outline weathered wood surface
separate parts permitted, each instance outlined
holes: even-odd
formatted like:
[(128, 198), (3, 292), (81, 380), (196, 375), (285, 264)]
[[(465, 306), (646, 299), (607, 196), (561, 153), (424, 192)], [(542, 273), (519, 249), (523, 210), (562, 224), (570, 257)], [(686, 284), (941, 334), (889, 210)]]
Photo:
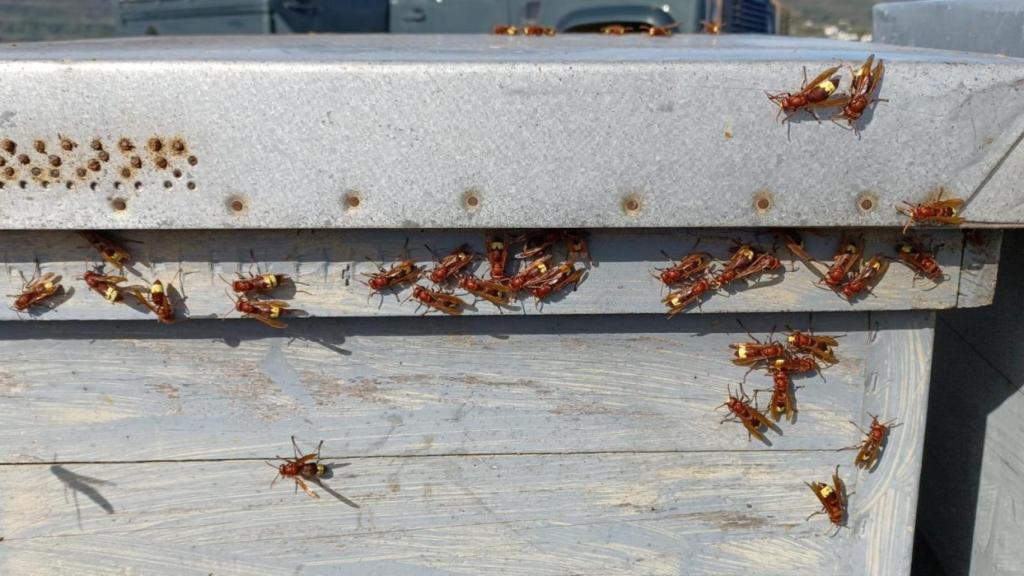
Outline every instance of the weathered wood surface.
[[(384, 316), (417, 314), (415, 302), (401, 303), (393, 294), (370, 298), (363, 274), (375, 271), (375, 263), (391, 263), (402, 255), (406, 237), (411, 255), (426, 266), (432, 262), (425, 244), (444, 255), (464, 241), (482, 250), (483, 232), (411, 232), (407, 235), (376, 231), (272, 231), (242, 235), (226, 231), (131, 232), (119, 234), (138, 262), (128, 273), (132, 283), (175, 280), (177, 290), (183, 281), (185, 302), (191, 317), (238, 316), (225, 292), (228, 287), (221, 278), (232, 279), (237, 272), (255, 272), (250, 251), (264, 270), (289, 274), (303, 283), (277, 293), (311, 316)], [(709, 312), (894, 310), (951, 308), (957, 306), (964, 233), (952, 230), (923, 231), (920, 237), (933, 248), (948, 277), (938, 285), (915, 277), (911, 269), (894, 262), (872, 295), (850, 303), (817, 285), (817, 278), (799, 261), (793, 271), (786, 252), (771, 233), (756, 234), (735, 230), (694, 230), (637, 232), (594, 231), (589, 243), (596, 263), (576, 292), (555, 297), (539, 311), (531, 299), (504, 314), (586, 314), (665, 313), (662, 285), (651, 273), (667, 264), (661, 249), (678, 258), (694, 249), (709, 252), (721, 262), (729, 258), (729, 249), (737, 239), (771, 248), (775, 244), (788, 269), (781, 276), (762, 276), (758, 285), (708, 297), (700, 309)], [(43, 271), (61, 274), (74, 293), (54, 309), (40, 308), (26, 314), (0, 308), (0, 320), (21, 319), (73, 320), (86, 319), (154, 320), (140, 305), (111, 305), (77, 279), (99, 255), (73, 232), (8, 232), (0, 233), (6, 273), (0, 275), (0, 294), (19, 294), (22, 284), (21, 273), (30, 278), (38, 260)], [(896, 230), (872, 230), (852, 234), (865, 240), (865, 255), (880, 253), (893, 257), (900, 238)], [(802, 234), (812, 257), (830, 263), (841, 238), (839, 233), (806, 231)], [(996, 266), (999, 250), (981, 253), (972, 266)], [(498, 309), (483, 300), (467, 314), (498, 315)], [(979, 286), (966, 291), (979, 294), (971, 305), (985, 301), (984, 285), (995, 277), (982, 276)], [(484, 275), (489, 267), (481, 262), (477, 270)], [(401, 300), (410, 296), (408, 287), (399, 293)]]
[[(776, 324), (843, 334), (839, 365), (825, 371), (826, 379), (798, 378), (799, 419), (764, 447), (712, 409), (746, 371), (729, 363), (727, 343), (748, 338), (730, 316), (687, 316), (670, 323), (656, 317), (586, 317), (478, 319), (313, 319), (297, 322), (288, 335), (254, 326), (202, 321), (167, 327), (137, 323), (30, 323), (5, 325), (0, 353), (0, 537), (0, 573), (21, 573), (36, 565), (59, 565), (62, 574), (234, 574), (748, 574), (755, 565), (759, 574), (901, 574), (908, 567), (927, 387), (932, 317), (926, 313), (895, 313), (744, 316), (744, 324), (762, 338)], [(291, 433), (308, 446), (321, 437), (338, 466), (327, 484), (359, 508), (330, 498), (314, 501), (286, 486), (267, 487), (274, 474), (261, 460), (288, 453)], [(837, 463), (853, 495), (849, 528), (829, 539), (826, 519), (803, 520), (818, 504), (802, 481), (827, 478)], [(852, 468), (853, 453), (835, 450), (859, 442), (860, 434), (847, 420), (865, 424), (868, 411), (901, 421), (877, 470), (870, 474)], [(769, 385), (765, 375), (750, 374), (747, 390)]]

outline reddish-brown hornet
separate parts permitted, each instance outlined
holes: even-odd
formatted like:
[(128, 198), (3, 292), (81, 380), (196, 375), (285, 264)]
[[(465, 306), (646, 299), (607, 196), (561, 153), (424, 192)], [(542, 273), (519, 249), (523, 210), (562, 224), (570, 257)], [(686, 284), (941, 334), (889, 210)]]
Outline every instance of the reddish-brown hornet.
[(850, 127), (857, 133), (856, 123), (860, 118), (867, 107), (872, 103), (888, 100), (873, 98), (874, 94), (877, 90), (884, 74), (884, 64), (882, 60), (872, 69), (874, 56), (872, 53), (858, 69), (852, 71), (851, 94), (840, 112), (833, 119), (842, 118), (846, 119)]
[(131, 261), (131, 255), (127, 250), (108, 238), (98, 233), (91, 231), (79, 231), (78, 233), (92, 246), (99, 252), (104, 260), (116, 268), (121, 269)]
[(787, 335), (787, 344), (793, 349), (797, 351), (811, 354), (816, 358), (830, 364), (834, 364), (838, 361), (836, 360), (833, 348), (839, 345), (835, 337), (827, 336), (815, 335), (811, 333), (805, 333), (798, 330), (791, 330)]
[(779, 114), (786, 114), (783, 122), (787, 121), (799, 110), (804, 109), (818, 120), (813, 108), (825, 108), (838, 106), (846, 99), (846, 95), (835, 95), (841, 77), (835, 74), (841, 67), (835, 66), (827, 69), (808, 83), (806, 79), (806, 68), (804, 68), (804, 83), (798, 93), (783, 93), (773, 94), (766, 92), (769, 99), (779, 107)]
[(820, 368), (814, 358), (809, 356), (801, 356), (786, 353), (788, 354), (771, 360), (768, 366), (769, 370), (783, 370), (791, 374), (798, 374), (814, 372), (819, 372)]
[(552, 295), (561, 291), (571, 286), (575, 291), (587, 270), (575, 268), (575, 263), (571, 261), (565, 261), (560, 264), (545, 274), (528, 282), (525, 286), (539, 303)]
[(671, 36), (673, 32), (673, 29), (679, 27), (678, 22), (664, 26), (641, 25), (641, 30), (645, 31), (650, 37), (664, 37)]
[(944, 275), (933, 254), (928, 251), (918, 242), (908, 240), (898, 247), (898, 260), (913, 269), (916, 276), (923, 276), (935, 282), (941, 281)]
[(623, 25), (617, 24), (603, 26), (600, 30), (601, 33), (607, 35), (625, 35), (632, 30), (628, 27)]
[(51, 273), (46, 273), (26, 281), (22, 275), (23, 287), (21, 293), (14, 296), (16, 298), (12, 309), (21, 312), (41, 303), (47, 299), (59, 294), (63, 293), (63, 288), (60, 282), (61, 276)]
[(551, 270), (549, 265), (552, 255), (546, 255), (535, 260), (508, 281), (509, 285), (514, 291), (518, 292), (526, 287), (537, 279), (548, 274)]
[(89, 270), (84, 273), (82, 280), (93, 290), (102, 296), (108, 301), (112, 303), (123, 301), (123, 288), (117, 285), (128, 281), (124, 276), (106, 275), (99, 271), (95, 271)]
[(486, 253), (490, 268), (490, 275), (492, 279), (497, 280), (504, 279), (509, 252), (507, 240), (502, 236), (494, 235), (489, 235), (485, 238), (486, 248)]
[(526, 36), (554, 36), (556, 32), (555, 28), (535, 25), (527, 25), (522, 28), (522, 34)]
[(671, 292), (664, 297), (662, 301), (669, 309), (668, 317), (671, 318), (684, 310), (694, 303), (699, 303), (704, 294), (714, 289), (713, 281), (709, 276), (705, 276), (690, 284), (685, 285), (682, 289)]
[(171, 324), (176, 321), (175, 311), (172, 303), (165, 290), (164, 284), (160, 280), (156, 280), (150, 286), (148, 292), (148, 296), (136, 288), (130, 289), (130, 293), (135, 297), (137, 301), (155, 314), (159, 322)]
[(846, 501), (845, 486), (838, 474), (839, 465), (832, 476), (833, 486), (817, 482), (805, 483), (814, 493), (822, 506), (821, 510), (808, 515), (807, 520), (818, 514), (827, 514), (832, 524), (838, 528), (844, 525), (846, 513)]
[(497, 35), (501, 35), (514, 36), (518, 34), (519, 30), (516, 26), (512, 25), (496, 25), (493, 29), (493, 33)]
[(880, 423), (876, 415), (872, 415), (872, 420), (869, 432), (865, 431), (851, 421), (866, 437), (862, 442), (851, 448), (858, 448), (859, 450), (855, 458), (855, 466), (862, 469), (871, 470), (875, 465), (881, 455), (885, 441), (891, 428), (901, 425), (895, 423), (895, 419), (888, 422)]
[[(435, 267), (429, 274), (429, 278), (436, 284), (441, 284), (454, 277), (471, 265), (474, 259), (475, 255), (471, 247), (467, 244), (463, 244), (454, 250), (448, 255), (441, 259)], [(427, 249), (433, 253), (428, 246)]]
[(945, 200), (940, 199), (945, 190), (941, 188), (935, 200), (916, 204), (904, 202), (895, 209), (909, 218), (903, 229), (904, 235), (910, 227), (916, 223), (932, 223), (956, 225), (965, 222), (959, 214), (964, 205), (964, 200), (956, 198), (952, 198)]
[(652, 274), (667, 286), (684, 282), (699, 274), (701, 274), (707, 270), (711, 262), (711, 256), (706, 253), (692, 253), (684, 257), (678, 262), (674, 262), (670, 256), (663, 251), (662, 253), (673, 263), (669, 268), (655, 268), (660, 273), (656, 275)]
[(378, 271), (373, 273), (363, 273), (363, 275), (369, 277), (369, 281), (365, 283), (371, 288), (370, 295), (377, 294), (389, 289), (393, 289), (403, 284), (410, 284), (419, 279), (423, 272), (422, 268), (417, 266), (414, 260), (408, 259), (395, 264), (390, 268), (386, 269), (378, 265)]
[(278, 466), (270, 462), (266, 464), (278, 470), (278, 474), (271, 483), (271, 489), (280, 478), (293, 478), (297, 488), (301, 488), (306, 494), (315, 499), (319, 499), (319, 495), (308, 486), (306, 480), (322, 486), (320, 479), (328, 474), (328, 467), (321, 463), (320, 452), (324, 441), (318, 444), (316, 452), (303, 455), (298, 447), (294, 436), (291, 437), (292, 442), (295, 453), (295, 459), (280, 459), (286, 461)]
[(845, 282), (850, 272), (860, 259), (862, 254), (862, 248), (858, 243), (844, 239), (840, 244), (834, 257), (832, 265), (828, 269), (823, 276), (819, 275), (823, 283), (834, 290), (838, 290)]
[(848, 300), (852, 300), (864, 291), (869, 291), (873, 286), (877, 284), (888, 268), (888, 261), (880, 255), (876, 255), (864, 264), (859, 272), (852, 278), (841, 286), (839, 292)]
[(769, 337), (768, 341), (763, 343), (747, 331), (747, 333), (754, 342), (748, 342), (732, 343), (728, 346), (734, 350), (733, 364), (748, 366), (762, 362), (772, 362), (774, 359), (786, 356), (786, 349), (781, 343), (774, 341)]
[(270, 327), (278, 329), (283, 329), (288, 326), (279, 320), (281, 317), (295, 311), (289, 309), (289, 303), (278, 300), (251, 300), (241, 296), (235, 299), (234, 309), (241, 313), (244, 318), (252, 318)]
[(510, 287), (500, 283), (481, 279), (473, 276), (468, 275), (460, 278), (458, 286), (478, 298), (486, 300), (499, 307), (504, 306), (510, 306), (514, 297), (515, 293)]
[(753, 436), (766, 443), (768, 442), (762, 431), (767, 428), (780, 432), (776, 425), (769, 420), (766, 416), (755, 407), (750, 404), (750, 398), (745, 393), (740, 385), (739, 396), (734, 396), (727, 387), (728, 397), (727, 401), (718, 407), (726, 406), (729, 410), (730, 414), (723, 419), (722, 424), (732, 418), (739, 420), (748, 431), (748, 437)]
[(772, 395), (769, 404), (769, 413), (777, 422), (783, 414), (789, 422), (793, 422), (796, 413), (794, 392), (796, 387), (793, 386), (792, 381), (787, 371), (783, 369), (772, 369), (770, 372), (773, 378), (773, 382)]
[(416, 299), (420, 305), (426, 306), (427, 310), (424, 311), (424, 315), (431, 309), (435, 309), (450, 315), (459, 315), (467, 305), (463, 300), (451, 294), (430, 290), (420, 285), (416, 285), (410, 298)]
[(715, 287), (722, 288), (735, 281), (769, 271), (778, 270), (783, 268), (781, 261), (773, 255), (765, 253), (758, 253), (748, 246), (744, 245), (739, 247), (730, 260), (714, 280)]

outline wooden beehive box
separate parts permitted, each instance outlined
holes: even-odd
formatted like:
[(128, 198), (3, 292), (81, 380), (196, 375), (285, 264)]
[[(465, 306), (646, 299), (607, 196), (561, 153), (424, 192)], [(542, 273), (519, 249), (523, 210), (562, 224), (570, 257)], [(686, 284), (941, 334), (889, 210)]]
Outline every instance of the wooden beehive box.
[[(947, 276), (937, 285), (894, 263), (872, 295), (850, 303), (821, 288), (805, 263), (791, 264), (771, 228), (801, 228), (810, 256), (827, 262), (844, 236), (862, 240), (867, 254), (893, 255), (903, 221), (894, 204), (927, 200), (940, 189), (968, 201), (965, 216), (977, 227), (1020, 222), (1020, 61), (873, 46), (887, 64), (884, 97), (862, 125), (861, 137), (811, 119), (780, 126), (763, 92), (798, 89), (802, 70), (864, 61), (864, 46), (809, 40), (730, 38), (308, 37), (97, 42), (7, 47), (0, 54), (5, 83), (0, 134), (16, 146), (5, 153), (0, 198), (5, 294), (15, 294), (37, 268), (62, 275), (69, 292), (54, 309), (0, 313), (0, 573), (33, 574), (43, 565), (60, 574), (790, 574), (907, 574), (909, 567), (928, 391), (934, 310), (988, 304), (994, 288), (1000, 232), (922, 231)], [(419, 316), (411, 302), (369, 297), (364, 274), (407, 253), (422, 264), (466, 241), (482, 251), (485, 230), (586, 228), (595, 261), (580, 288), (535, 308), (532, 300), (504, 313), (482, 302), (459, 318)], [(761, 340), (788, 327), (842, 335), (838, 365), (797, 381), (798, 419), (760, 444), (715, 409), (746, 375), (747, 390), (770, 387), (769, 377), (732, 364), (729, 343), (748, 339), (738, 319)], [(710, 298), (669, 322), (653, 270), (695, 248), (727, 261), (733, 242), (753, 243), (784, 256), (785, 272)], [(76, 279), (98, 260), (78, 229), (106, 230), (133, 251), (132, 282), (170, 282), (187, 304), (189, 320), (162, 326), (138, 307), (109, 304)], [(254, 258), (261, 270), (286, 273), (301, 283), (284, 296), (306, 313), (278, 331), (236, 316), (222, 279), (250, 270)], [(290, 455), (292, 434), (310, 451), (321, 438), (333, 468), (318, 501), (276, 485), (263, 460)], [(826, 481), (837, 464), (852, 493), (847, 526), (832, 538), (805, 481)], [(858, 471), (845, 447), (858, 443), (871, 414), (899, 421), (877, 470)]]

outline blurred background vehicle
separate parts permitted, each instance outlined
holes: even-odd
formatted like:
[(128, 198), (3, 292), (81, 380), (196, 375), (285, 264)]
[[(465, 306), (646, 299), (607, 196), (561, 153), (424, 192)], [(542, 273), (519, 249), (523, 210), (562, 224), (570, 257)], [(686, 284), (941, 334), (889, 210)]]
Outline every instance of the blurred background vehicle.
[(553, 28), (560, 33), (597, 32), (608, 25), (623, 25), (635, 29), (642, 26), (675, 26), (677, 32), (697, 32), (703, 29), (702, 22), (720, 22), (723, 32), (775, 34), (785, 22), (780, 20), (781, 10), (776, 0), (666, 0), (658, 4), (643, 0), (430, 0), (118, 0), (115, 18), (118, 34), (128, 36), (148, 35), (326, 33), (489, 33), (498, 24), (516, 25), (533, 24)]

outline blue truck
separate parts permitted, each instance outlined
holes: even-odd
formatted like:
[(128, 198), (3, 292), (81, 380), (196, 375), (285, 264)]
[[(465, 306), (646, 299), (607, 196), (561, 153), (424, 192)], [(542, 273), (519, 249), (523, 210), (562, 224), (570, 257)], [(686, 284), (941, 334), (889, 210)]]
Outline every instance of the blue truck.
[(724, 33), (785, 33), (785, 11), (776, 0), (666, 0), (656, 3), (640, 0), (422, 0), (118, 0), (115, 4), (119, 34), (125, 36), (155, 35), (320, 33), (488, 33), (498, 24), (535, 24), (554, 28), (560, 33), (595, 32), (608, 25), (645, 26), (675, 26), (678, 32), (699, 32), (704, 21), (720, 21)]

